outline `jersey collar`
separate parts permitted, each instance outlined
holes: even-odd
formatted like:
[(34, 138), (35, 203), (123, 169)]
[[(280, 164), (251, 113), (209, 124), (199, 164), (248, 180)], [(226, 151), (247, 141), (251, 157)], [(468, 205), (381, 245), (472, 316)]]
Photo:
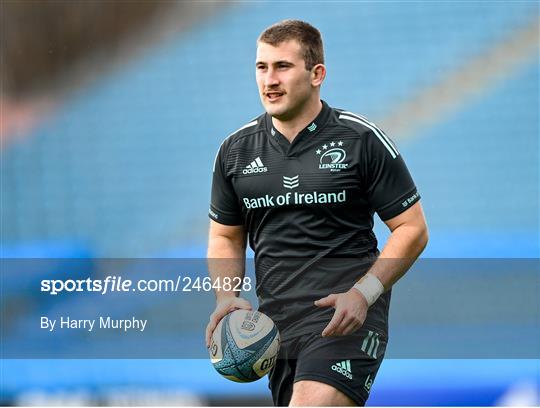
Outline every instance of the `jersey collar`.
[(302, 140), (311, 138), (317, 134), (322, 129), (329, 119), (331, 111), (332, 110), (325, 101), (321, 100), (322, 104), (322, 108), (317, 117), (296, 136), (292, 143), (289, 143), (288, 139), (277, 130), (273, 125), (270, 114), (265, 114), (266, 129), (269, 134), (271, 139), (277, 142), (288, 153), (292, 151), (295, 145), (296, 146), (303, 141)]

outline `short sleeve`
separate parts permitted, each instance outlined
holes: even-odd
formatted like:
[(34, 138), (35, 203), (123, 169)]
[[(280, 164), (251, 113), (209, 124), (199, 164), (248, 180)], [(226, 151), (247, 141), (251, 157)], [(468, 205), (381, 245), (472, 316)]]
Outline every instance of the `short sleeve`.
[(371, 206), (383, 221), (393, 218), (403, 212), (421, 198), (403, 158), (390, 138), (379, 129), (375, 128), (366, 135), (364, 154), (363, 179), (367, 189), (367, 197)]
[(213, 170), (210, 207), (209, 212), (209, 217), (220, 224), (231, 225), (243, 225), (243, 219), (241, 209), (239, 205), (239, 201), (232, 184), (231, 179), (226, 173), (227, 144), (223, 143), (216, 156), (214, 163)]

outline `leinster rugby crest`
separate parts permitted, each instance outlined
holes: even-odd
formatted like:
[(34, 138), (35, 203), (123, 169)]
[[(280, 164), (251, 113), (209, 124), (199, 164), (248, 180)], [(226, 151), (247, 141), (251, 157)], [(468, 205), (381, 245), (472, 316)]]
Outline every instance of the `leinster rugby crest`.
[(343, 163), (346, 157), (346, 153), (343, 147), (343, 141), (332, 141), (324, 144), (317, 149), (315, 153), (319, 158), (319, 169), (324, 170), (328, 169), (334, 172), (340, 171), (348, 167), (348, 163)]

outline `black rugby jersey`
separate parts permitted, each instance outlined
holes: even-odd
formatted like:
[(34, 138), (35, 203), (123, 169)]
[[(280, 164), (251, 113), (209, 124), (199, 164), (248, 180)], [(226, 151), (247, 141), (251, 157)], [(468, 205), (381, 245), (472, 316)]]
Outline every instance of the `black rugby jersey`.
[[(370, 267), (377, 255), (377, 241), (372, 230), (374, 211), (383, 221), (396, 216), (414, 204), (420, 197), (408, 170), (394, 143), (378, 128), (363, 117), (346, 111), (331, 108), (323, 101), (323, 108), (315, 120), (298, 134), (291, 143), (273, 127), (271, 117), (266, 113), (242, 127), (223, 142), (215, 159), (209, 216), (216, 222), (227, 225), (244, 225), (248, 234), (249, 244), (255, 253), (256, 287), (260, 309), (274, 320), (284, 338), (323, 329), (333, 314), (333, 308), (320, 309), (314, 306), (313, 301), (330, 294), (348, 290)], [(365, 326), (384, 326), (390, 294), (386, 294), (369, 311)]]

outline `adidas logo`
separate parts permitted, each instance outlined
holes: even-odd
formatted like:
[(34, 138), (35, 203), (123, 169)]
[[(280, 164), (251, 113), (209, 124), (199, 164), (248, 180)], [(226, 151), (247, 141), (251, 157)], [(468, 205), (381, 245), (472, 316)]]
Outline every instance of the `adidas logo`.
[(257, 157), (257, 158), (244, 168), (242, 172), (244, 174), (249, 174), (266, 172), (268, 171), (267, 167), (265, 167), (260, 158), (261, 157)]
[(350, 360), (345, 360), (332, 365), (331, 368), (332, 370), (337, 372), (352, 380), (352, 374)]
[(289, 177), (283, 176), (283, 186), (288, 189), (293, 189), (299, 186), (299, 175), (295, 175), (297, 176)]

